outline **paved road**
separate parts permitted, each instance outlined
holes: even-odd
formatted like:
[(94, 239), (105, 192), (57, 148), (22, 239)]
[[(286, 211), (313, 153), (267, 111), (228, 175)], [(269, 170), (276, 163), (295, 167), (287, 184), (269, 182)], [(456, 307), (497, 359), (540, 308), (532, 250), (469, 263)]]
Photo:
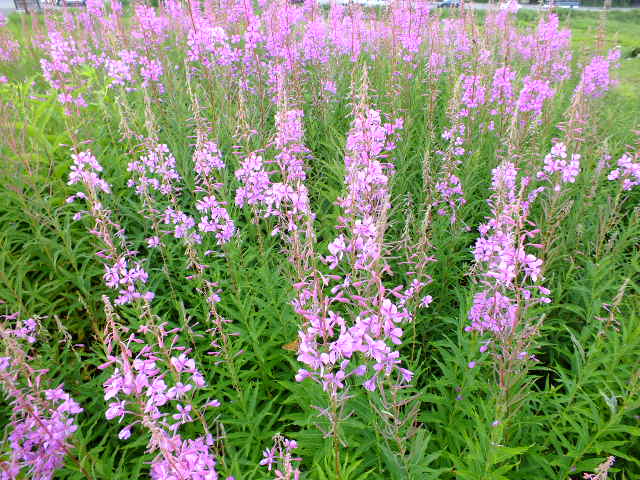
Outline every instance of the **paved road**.
[[(383, 6), (388, 5), (389, 1), (387, 0), (352, 0), (356, 3), (369, 6)], [(0, 12), (6, 14), (11, 13), (14, 9), (13, 0), (0, 0)], [(489, 4), (481, 3), (472, 3), (468, 5), (473, 8), (482, 10), (490, 8)], [(601, 10), (601, 8), (593, 7), (581, 7), (577, 10), (584, 11), (596, 11)], [(521, 5), (522, 8), (537, 10), (541, 8), (537, 5)], [(631, 8), (615, 8), (611, 10), (624, 11), (633, 10)], [(329, 4), (332, 0), (318, 0), (322, 4)], [(336, 0), (340, 3), (345, 4), (349, 3), (349, 0)]]
[[(389, 4), (389, 0), (336, 0), (337, 3), (346, 5), (352, 2), (358, 4), (368, 6), (385, 6)], [(486, 10), (495, 7), (487, 3), (465, 3), (466, 7), (481, 10)], [(519, 6), (524, 9), (537, 10), (541, 10), (541, 5), (529, 5), (523, 4)], [(584, 11), (599, 11), (603, 9), (600, 7), (580, 7), (575, 10)], [(634, 8), (627, 8), (622, 7), (618, 8), (613, 8), (609, 10), (622, 11), (628, 11), (636, 9)], [(320, 4), (329, 5), (332, 0), (318, 0)]]

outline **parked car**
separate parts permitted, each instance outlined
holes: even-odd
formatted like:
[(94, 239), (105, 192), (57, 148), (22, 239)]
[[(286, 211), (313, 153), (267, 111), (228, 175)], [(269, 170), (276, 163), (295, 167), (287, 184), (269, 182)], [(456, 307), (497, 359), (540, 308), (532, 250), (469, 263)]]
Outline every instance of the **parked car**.
[(542, 9), (557, 8), (568, 8), (572, 9), (580, 7), (580, 2), (575, 0), (559, 0), (555, 1), (545, 1), (542, 5)]
[(457, 8), (461, 6), (461, 1), (459, 0), (441, 0), (443, 1), (437, 3), (436, 6), (438, 8)]
[(56, 0), (56, 4), (57, 6), (70, 7), (75, 7), (86, 6), (86, 0)]

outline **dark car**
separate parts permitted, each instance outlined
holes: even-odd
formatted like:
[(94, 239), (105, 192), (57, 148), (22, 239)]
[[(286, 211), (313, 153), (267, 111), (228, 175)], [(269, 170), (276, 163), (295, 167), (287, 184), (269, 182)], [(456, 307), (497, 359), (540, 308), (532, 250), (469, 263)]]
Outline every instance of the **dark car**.
[(461, 1), (459, 0), (444, 0), (436, 4), (437, 8), (457, 8), (461, 6)]

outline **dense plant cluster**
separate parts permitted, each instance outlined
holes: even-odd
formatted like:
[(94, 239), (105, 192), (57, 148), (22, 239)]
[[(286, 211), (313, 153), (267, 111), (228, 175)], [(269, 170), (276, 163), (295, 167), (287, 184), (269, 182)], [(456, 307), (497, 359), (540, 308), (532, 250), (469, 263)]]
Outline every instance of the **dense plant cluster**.
[(3, 393), (0, 479), (38, 478), (201, 480), (260, 478), (293, 479), (399, 479), (634, 478), (640, 474), (639, 254), (640, 145), (637, 118), (607, 125), (605, 112), (619, 108), (616, 75), (623, 51), (605, 41), (606, 17), (601, 15), (593, 41), (579, 49), (555, 12), (543, 12), (527, 25), (519, 20), (517, 3), (506, 3), (479, 17), (467, 9), (443, 15), (427, 2), (397, 0), (379, 11), (353, 5), (227, 0), (165, 0), (158, 6), (89, 0), (85, 8), (46, 11), (42, 17), (0, 20), (1, 207), (0, 258), (0, 387)]

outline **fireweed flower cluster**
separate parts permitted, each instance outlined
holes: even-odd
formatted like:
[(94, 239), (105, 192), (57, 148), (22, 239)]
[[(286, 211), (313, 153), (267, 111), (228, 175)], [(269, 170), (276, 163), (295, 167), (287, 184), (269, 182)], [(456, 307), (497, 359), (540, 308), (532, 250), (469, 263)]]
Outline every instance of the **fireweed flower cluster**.
[(543, 169), (536, 174), (537, 178), (551, 183), (555, 192), (559, 192), (562, 184), (569, 183), (574, 183), (580, 171), (580, 154), (571, 154), (568, 159), (567, 148), (564, 143), (559, 142), (554, 145), (549, 153), (545, 156)]
[[(149, 88), (161, 95), (164, 91), (163, 78), (166, 68), (158, 47), (167, 40), (169, 21), (165, 16), (158, 16), (154, 8), (137, 4), (128, 42), (114, 42), (106, 48), (98, 42), (96, 45), (103, 54), (99, 67), (103, 69), (111, 85), (121, 85), (127, 91)], [(98, 17), (106, 32), (119, 31), (121, 11), (121, 5), (116, 1), (112, 6), (113, 13), (109, 19)], [(129, 48), (121, 49), (115, 47), (124, 43)]]
[(112, 57), (107, 57), (104, 61), (104, 66), (105, 72), (110, 81), (110, 86), (122, 86), (128, 91), (133, 91), (138, 89), (138, 85), (143, 88), (150, 87), (156, 87), (161, 94), (164, 90), (162, 79), (164, 68), (160, 60), (151, 57), (135, 50), (122, 49), (118, 53)]
[(188, 49), (187, 56), (188, 60), (201, 68), (212, 69), (217, 65), (220, 66), (229, 65), (234, 59), (234, 53), (229, 44), (228, 35), (222, 27), (210, 24), (203, 19), (200, 19), (195, 29), (190, 29), (188, 35)]
[(235, 201), (238, 206), (250, 205), (258, 211), (259, 215), (265, 218), (274, 217), (278, 218), (278, 225), (272, 233), (293, 236), (297, 236), (297, 231), (308, 220), (314, 219), (309, 204), (308, 194), (304, 182), (306, 178), (304, 159), (308, 152), (303, 142), (303, 112), (298, 109), (289, 109), (281, 106), (276, 116), (276, 135), (272, 145), (275, 152), (273, 161), (264, 161), (263, 157), (253, 152), (242, 162), (240, 168), (234, 173), (242, 185), (237, 189)]
[(463, 108), (457, 113), (461, 117), (466, 117), (486, 103), (486, 88), (483, 82), (483, 78), (478, 75), (467, 75), (463, 74), (460, 79), (462, 86), (462, 92), (460, 102)]
[[(220, 247), (229, 242), (236, 232), (236, 227), (226, 208), (226, 202), (219, 200), (219, 191), (223, 185), (218, 176), (225, 167), (221, 153), (216, 143), (206, 139), (201, 125), (198, 129), (198, 142), (193, 157), (196, 184), (195, 191), (197, 199), (196, 208), (202, 215), (198, 223), (198, 230), (204, 235), (214, 233), (217, 243)], [(204, 276), (204, 264), (200, 263), (196, 277), (201, 279), (204, 283), (197, 289), (205, 297), (209, 310), (209, 315), (213, 320), (214, 326), (210, 333), (213, 337), (212, 345), (215, 350), (212, 354), (221, 356), (232, 372), (235, 389), (239, 388), (233, 362), (235, 357), (231, 351), (231, 340), (226, 327), (231, 321), (225, 318), (218, 312), (216, 304), (220, 301), (220, 290), (217, 283), (211, 281)], [(204, 253), (204, 256), (214, 252), (209, 250)], [(199, 255), (198, 259), (205, 258)]]
[[(472, 306), (468, 314), (470, 324), (465, 331), (490, 335), (481, 342), (480, 353), (490, 350), (498, 386), (494, 427), (502, 425), (497, 432), (507, 423), (519, 400), (519, 382), (531, 362), (536, 360), (531, 351), (540, 323), (533, 320), (529, 310), (532, 306), (551, 302), (548, 289), (543, 286), (542, 260), (530, 251), (543, 246), (531, 242), (538, 235), (538, 231), (528, 217), (531, 204), (543, 188), (539, 187), (529, 192), (529, 177), (519, 177), (518, 171), (513, 163), (504, 160), (492, 173), (492, 194), (488, 201), (491, 208), (491, 215), (486, 223), (479, 227), (480, 235), (474, 247), (476, 276), (481, 290), (474, 295)], [(471, 361), (468, 366), (473, 369), (477, 362)]]
[[(304, 183), (306, 176), (304, 160), (308, 154), (308, 149), (304, 146), (303, 114), (302, 110), (289, 108), (287, 94), (281, 79), (278, 92), (279, 102), (276, 117), (276, 132), (275, 137), (269, 146), (275, 153), (272, 161), (268, 162), (263, 161), (262, 157), (253, 152), (241, 163), (241, 167), (235, 173), (241, 185), (236, 191), (236, 205), (250, 205), (257, 217), (265, 218), (274, 217), (279, 221), (272, 234), (280, 236), (283, 240), (290, 262), (293, 267), (292, 282), (301, 297), (296, 300), (302, 304), (309, 302), (317, 306), (320, 299), (311, 292), (319, 289), (318, 284), (321, 275), (315, 268), (316, 259), (315, 234), (313, 228), (314, 215), (310, 206), (306, 187)], [(311, 308), (314, 312), (319, 309)]]
[(519, 6), (516, 2), (506, 1), (500, 1), (498, 9), (488, 12), (486, 20), (486, 34), (489, 40), (495, 42), (496, 46), (501, 56), (513, 55), (513, 46), (518, 44), (520, 40), (520, 35), (515, 26), (513, 19)]
[(567, 79), (570, 74), (570, 62), (572, 57), (572, 53), (570, 48), (571, 34), (571, 30), (559, 28), (559, 17), (555, 14), (551, 14), (541, 18), (535, 33), (532, 37), (531, 49), (529, 52), (533, 61), (531, 69), (531, 73), (533, 77), (542, 78), (546, 78), (552, 83), (560, 82)]
[(289, 109), (285, 107), (280, 109), (276, 115), (276, 126), (277, 132), (273, 145), (277, 152), (274, 159), (279, 171), (281, 182), (274, 182), (267, 193), (266, 204), (266, 216), (276, 215), (282, 218), (286, 231), (295, 231), (303, 215), (311, 216), (307, 190), (304, 184), (306, 178), (304, 158), (308, 155), (308, 151), (303, 142), (303, 111), (298, 109)]
[[(303, 320), (299, 334), (298, 359), (303, 365), (295, 377), (297, 381), (313, 380), (321, 386), (326, 396), (327, 404), (315, 407), (328, 422), (328, 429), (318, 425), (325, 435), (333, 439), (336, 467), (339, 472), (339, 451), (343, 442), (340, 424), (349, 416), (347, 401), (350, 397), (349, 392), (357, 383), (383, 400), (382, 404), (394, 412), (389, 414), (393, 432), (398, 433), (405, 421), (401, 406), (396, 403), (399, 391), (407, 386), (414, 374), (403, 367), (397, 345), (402, 344), (402, 324), (414, 320), (409, 307), (427, 283), (423, 277), (416, 278), (407, 289), (400, 285), (390, 289), (383, 284), (383, 276), (392, 272), (385, 259), (384, 235), (390, 203), (388, 185), (394, 166), (384, 161), (395, 147), (394, 138), (403, 122), (383, 123), (380, 113), (369, 107), (366, 100), (367, 84), (365, 74), (358, 103), (354, 107), (354, 120), (348, 136), (345, 158), (345, 193), (336, 201), (342, 212), (336, 227), (342, 232), (328, 245), (329, 255), (320, 258), (327, 266), (329, 273), (323, 273), (318, 262), (311, 262), (306, 269), (297, 270), (298, 278), (293, 285), (297, 293), (291, 304)], [(400, 433), (393, 438), (402, 446), (404, 441)], [(313, 253), (314, 247), (304, 252)], [(404, 455), (403, 446), (398, 449)]]
[(226, 203), (218, 199), (217, 192), (223, 185), (216, 179), (216, 173), (226, 168), (217, 144), (211, 141), (207, 141), (197, 147), (193, 155), (194, 169), (196, 176), (196, 192), (205, 194), (196, 203), (197, 210), (203, 215), (198, 224), (198, 229), (202, 234), (214, 233), (218, 244), (222, 245), (230, 241), (235, 232), (235, 225), (226, 208)]
[[(105, 59), (105, 68), (107, 76), (111, 79), (109, 86), (113, 86), (117, 85), (124, 86), (133, 85), (138, 58), (139, 58), (137, 52), (130, 50), (121, 50), (117, 57)], [(133, 90), (133, 87), (128, 87)]]
[(465, 141), (464, 138), (466, 127), (461, 123), (442, 133), (443, 139), (448, 142), (447, 151), (441, 152), (442, 160), (440, 169), (439, 178), (435, 185), (435, 191), (436, 195), (432, 205), (436, 210), (436, 213), (440, 216), (448, 216), (452, 225), (457, 222), (457, 213), (460, 208), (466, 204), (463, 187), (459, 177), (457, 176), (458, 168), (466, 152), (464, 145)]
[(593, 57), (589, 63), (584, 67), (578, 89), (587, 96), (597, 98), (601, 97), (615, 85), (615, 81), (611, 77), (610, 71), (612, 67), (619, 66), (618, 62), (620, 58), (621, 53), (619, 48), (615, 48), (610, 51), (606, 57), (600, 56)]
[(620, 55), (619, 48), (614, 48), (606, 57), (600, 56), (593, 57), (588, 64), (584, 66), (579, 82), (572, 97), (571, 103), (565, 114), (565, 121), (557, 126), (564, 134), (563, 140), (569, 151), (578, 152), (584, 141), (584, 134), (589, 131), (589, 125), (593, 123), (592, 118), (594, 110), (597, 106), (595, 100), (601, 97), (616, 84), (611, 75), (611, 70), (618, 67), (617, 61)]
[(128, 171), (134, 173), (135, 177), (131, 178), (128, 182), (128, 187), (134, 187), (137, 194), (141, 196), (150, 191), (158, 191), (163, 195), (169, 195), (178, 191), (176, 184), (182, 179), (176, 169), (176, 160), (169, 150), (168, 146), (164, 144), (155, 144), (150, 146), (146, 150), (146, 154), (141, 156), (139, 160), (130, 162), (128, 166)]
[(640, 185), (640, 153), (637, 149), (634, 153), (630, 152), (625, 153), (616, 161), (616, 168), (612, 169), (607, 178), (612, 181), (618, 181), (625, 192), (631, 190), (635, 187)]
[(298, 448), (297, 442), (286, 438), (281, 435), (274, 436), (274, 444), (272, 448), (266, 449), (263, 453), (263, 458), (260, 462), (260, 466), (266, 466), (269, 472), (273, 471), (277, 480), (298, 480), (300, 477), (300, 471), (297, 464), (303, 459), (294, 456), (293, 451)]
[(106, 285), (119, 293), (114, 303), (121, 305), (133, 302), (137, 300), (151, 301), (154, 297), (154, 293), (150, 291), (144, 291), (144, 285), (148, 281), (148, 276), (141, 263), (133, 260), (134, 254), (124, 246), (124, 230), (117, 224), (112, 221), (110, 211), (104, 207), (100, 198), (101, 194), (111, 194), (111, 186), (99, 176), (103, 169), (91, 152), (87, 151), (72, 155), (73, 163), (69, 177), (68, 185), (82, 184), (84, 191), (80, 191), (68, 198), (66, 202), (71, 203), (77, 200), (84, 200), (90, 210), (76, 214), (75, 218), (79, 219), (84, 214), (88, 214), (95, 222), (95, 226), (89, 231), (94, 235), (99, 238), (106, 248), (97, 254), (105, 260), (105, 269), (104, 280)]
[[(535, 248), (540, 246), (529, 242), (538, 232), (527, 219), (531, 203), (540, 190), (534, 190), (530, 195), (526, 192), (529, 182), (527, 176), (518, 180), (518, 171), (512, 163), (504, 162), (493, 170), (491, 189), (493, 193), (488, 201), (491, 208), (492, 215), (487, 222), (479, 227), (480, 235), (473, 249), (481, 291), (475, 294), (472, 307), (468, 315), (471, 325), (466, 327), (466, 331), (490, 332), (495, 337), (501, 340), (510, 336), (520, 329), (525, 329), (524, 335), (530, 335), (526, 328), (525, 317), (527, 308), (539, 303), (548, 303), (550, 291), (543, 286), (542, 261), (533, 254), (528, 252), (526, 247)], [(516, 354), (526, 356), (526, 352), (521, 351)]]
[(209, 446), (202, 438), (183, 440), (178, 436), (172, 440), (171, 451), (173, 457), (166, 456), (157, 460), (152, 463), (151, 472), (151, 479), (156, 480), (190, 479), (207, 480), (216, 480), (219, 478), (215, 469), (216, 461), (209, 451)]
[[(118, 436), (123, 440), (130, 438), (134, 427), (139, 425), (150, 433), (148, 452), (159, 452), (151, 464), (151, 478), (155, 480), (184, 479), (217, 480), (215, 458), (209, 450), (213, 439), (198, 407), (192, 402), (195, 392), (207, 385), (190, 354), (190, 349), (180, 346), (179, 328), (167, 329), (166, 323), (156, 323), (152, 314), (147, 316), (149, 323), (139, 327), (136, 333), (131, 333), (116, 324), (116, 317), (109, 302), (105, 297), (105, 310), (107, 314), (107, 361), (100, 369), (114, 366), (111, 376), (104, 382), (104, 399), (109, 402), (105, 415), (107, 419), (125, 423)], [(180, 434), (181, 425), (200, 420), (206, 436), (193, 439), (183, 439)], [(211, 399), (204, 407), (218, 407), (220, 402)], [(127, 334), (126, 338), (121, 338), (121, 332)]]
[[(388, 183), (392, 165), (381, 161), (395, 146), (391, 139), (402, 122), (382, 123), (379, 112), (362, 105), (356, 111), (352, 128), (347, 138), (346, 173), (345, 181), (347, 193), (337, 201), (344, 214), (339, 220), (338, 228), (345, 231), (332, 241), (328, 247), (330, 254), (324, 259), (333, 274), (323, 277), (327, 292), (318, 291), (319, 284), (299, 284), (298, 296), (293, 303), (295, 310), (306, 320), (300, 335), (298, 360), (306, 366), (295, 375), (298, 382), (310, 377), (321, 385), (335, 403), (348, 378), (353, 375), (366, 376), (363, 386), (370, 391), (376, 390), (378, 382), (395, 372), (399, 374), (401, 382), (408, 382), (413, 374), (400, 366), (399, 352), (392, 347), (400, 344), (403, 332), (399, 325), (412, 319), (408, 309), (396, 304), (395, 298), (403, 299), (418, 292), (419, 288), (406, 293), (400, 286), (389, 291), (382, 283), (382, 275), (388, 268), (383, 258), (383, 239), (389, 202)], [(343, 314), (339, 305), (350, 305), (354, 309)]]
[(49, 34), (44, 46), (47, 57), (40, 60), (42, 72), (45, 79), (53, 89), (58, 91), (58, 101), (65, 106), (65, 114), (69, 115), (73, 112), (72, 107), (76, 109), (86, 107), (87, 103), (83, 95), (77, 91), (83, 83), (78, 72), (79, 68), (87, 62), (87, 57), (84, 51), (78, 45), (74, 38), (59, 31), (54, 24), (50, 23)]
[[(175, 238), (182, 239), (189, 245), (200, 243), (201, 239), (195, 230), (195, 220), (178, 209), (171, 207), (177, 204), (176, 195), (180, 190), (179, 183), (182, 179), (176, 168), (176, 162), (167, 145), (148, 140), (144, 152), (138, 159), (129, 163), (127, 169), (132, 174), (126, 185), (134, 189), (141, 200), (145, 217), (151, 221), (155, 235), (147, 239), (147, 244), (151, 249), (163, 245), (159, 235), (168, 235), (172, 234)], [(160, 224), (167, 225), (173, 230), (160, 231)]]
[(515, 99), (514, 86), (514, 82), (517, 76), (516, 72), (507, 65), (497, 69), (494, 73), (490, 97), (490, 102), (493, 107), (491, 111), (491, 115), (506, 114), (510, 114), (513, 112)]
[(9, 62), (14, 60), (18, 51), (19, 46), (17, 42), (12, 39), (5, 31), (5, 28), (8, 22), (6, 17), (0, 13), (0, 61), (5, 62)]
[(541, 117), (544, 106), (547, 100), (551, 99), (556, 91), (552, 88), (549, 80), (528, 76), (524, 78), (523, 85), (516, 104), (519, 112), (529, 113), (531, 119), (538, 123), (542, 123)]
[[(177, 172), (175, 159), (165, 144), (154, 144), (147, 148), (146, 155), (142, 155), (139, 160), (129, 163), (128, 170), (134, 174), (128, 183), (142, 199), (148, 214), (160, 218), (162, 224), (172, 227), (171, 233), (174, 238), (183, 240), (188, 249), (202, 242), (202, 234), (213, 233), (220, 245), (228, 242), (234, 233), (235, 227), (222, 201), (218, 200), (215, 192), (222, 186), (216, 179), (216, 173), (225, 167), (218, 148), (214, 142), (207, 141), (197, 146), (193, 156), (194, 168), (196, 175), (196, 193), (199, 197), (195, 207), (203, 216), (198, 220), (181, 210), (177, 197), (181, 188), (182, 176)], [(199, 269), (200, 265), (193, 252), (189, 255), (193, 266)]]
[[(180, 185), (182, 178), (176, 168), (176, 161), (166, 144), (161, 144), (149, 139), (146, 144), (144, 153), (140, 158), (129, 163), (128, 170), (132, 175), (128, 182), (128, 187), (133, 188), (142, 201), (144, 215), (151, 221), (155, 235), (146, 242), (151, 246), (157, 246), (162, 244), (158, 234), (170, 235), (184, 243), (187, 252), (189, 267), (201, 272), (204, 267), (197, 257), (194, 246), (202, 242), (202, 238), (196, 227), (196, 220), (181, 209), (178, 203), (178, 195), (181, 189)], [(168, 230), (160, 231), (160, 225), (164, 225)]]
[[(159, 452), (152, 463), (151, 476), (155, 479), (216, 479), (215, 460), (208, 448), (214, 441), (198, 407), (192, 402), (194, 392), (206, 386), (204, 378), (189, 355), (191, 350), (180, 346), (179, 329), (170, 329), (150, 312), (153, 293), (138, 295), (135, 286), (146, 281), (147, 275), (138, 264), (129, 285), (134, 291), (130, 300), (140, 309), (140, 325), (134, 334), (116, 323), (117, 316), (109, 299), (103, 296), (107, 318), (107, 361), (101, 368), (115, 367), (110, 377), (104, 384), (105, 398), (109, 403), (105, 415), (107, 419), (123, 421), (125, 417), (133, 416), (134, 420), (126, 424), (118, 434), (121, 439), (130, 438), (133, 427), (138, 424), (150, 433), (148, 448), (150, 452)], [(109, 286), (122, 283), (123, 262), (131, 253), (121, 253), (125, 246), (113, 243), (111, 231), (115, 227), (120, 232), (119, 226), (109, 222), (108, 212), (102, 208), (98, 200), (98, 192), (109, 193), (110, 187), (96, 174), (102, 170), (95, 158), (88, 151), (74, 157), (70, 184), (83, 183), (87, 192), (74, 195), (86, 199), (90, 207), (90, 214), (95, 218), (97, 234), (108, 247), (104, 259), (118, 258), (114, 265), (106, 264), (105, 283)], [(134, 169), (140, 173), (140, 165), (152, 166), (153, 173), (161, 172), (163, 181), (153, 182), (153, 178), (142, 175), (147, 181), (136, 183), (142, 194), (150, 189), (164, 190), (169, 194), (173, 193), (176, 176), (172, 160), (166, 157), (169, 152), (164, 148), (157, 148)], [(205, 434), (202, 438), (183, 440), (179, 431), (182, 424), (193, 422), (194, 418), (200, 420)], [(116, 304), (128, 303), (121, 294), (116, 300)], [(220, 405), (216, 399), (205, 404), (206, 407)], [(121, 339), (121, 331), (127, 332), (127, 338)], [(131, 277), (131, 270), (125, 272)]]
[(87, 213), (94, 221), (96, 225), (89, 231), (101, 241), (106, 248), (98, 252), (98, 256), (105, 260), (105, 273), (103, 277), (106, 286), (119, 291), (119, 296), (115, 299), (116, 304), (121, 305), (140, 300), (150, 302), (154, 297), (153, 292), (140, 290), (148, 280), (148, 275), (139, 262), (131, 262), (135, 254), (126, 248), (124, 231), (119, 224), (113, 222), (111, 218), (111, 212), (104, 207), (100, 198), (102, 194), (111, 194), (111, 186), (99, 176), (103, 169), (91, 152), (87, 151), (72, 155), (73, 163), (69, 177), (68, 185), (83, 184), (84, 192), (80, 191), (67, 198), (67, 203), (72, 203), (77, 200), (84, 200), (90, 210), (76, 213), (73, 217), (78, 220)]
[(37, 338), (37, 321), (32, 318), (17, 322), (15, 329), (8, 328), (7, 323), (18, 319), (18, 314), (3, 317), (0, 326), (0, 387), (8, 399), (12, 409), (12, 413), (7, 428), (9, 433), (6, 437), (8, 456), (0, 460), (0, 480), (11, 480), (25, 477), (41, 480), (51, 480), (58, 468), (62, 467), (71, 447), (70, 439), (77, 429), (76, 416), (84, 410), (79, 405), (61, 386), (53, 389), (42, 388), (47, 382), (46, 378), (47, 370), (34, 368), (34, 358), (30, 351)]
[[(142, 199), (145, 214), (152, 222), (156, 235), (147, 239), (147, 245), (151, 248), (163, 246), (158, 234), (171, 235), (182, 242), (187, 260), (187, 268), (190, 272), (186, 279), (198, 281), (196, 288), (205, 298), (209, 307), (208, 320), (212, 318), (214, 323), (214, 330), (210, 332), (214, 338), (212, 344), (216, 350), (215, 355), (222, 353), (225, 361), (231, 361), (229, 338), (223, 325), (230, 322), (218, 313), (216, 305), (220, 300), (218, 285), (206, 277), (205, 257), (214, 251), (209, 250), (202, 252), (201, 248), (204, 244), (203, 236), (213, 234), (218, 245), (222, 246), (230, 240), (235, 232), (235, 225), (228, 213), (225, 202), (218, 200), (218, 191), (222, 185), (217, 176), (225, 167), (218, 147), (214, 142), (205, 140), (201, 134), (192, 159), (195, 177), (196, 210), (202, 214), (200, 218), (193, 217), (181, 209), (178, 195), (181, 190), (182, 176), (177, 172), (175, 159), (166, 145), (150, 142), (141, 158), (130, 163), (128, 169), (134, 174), (128, 183)], [(159, 224), (173, 227), (168, 231), (160, 231)], [(219, 339), (223, 345), (218, 345)]]
[(138, 40), (143, 44), (149, 47), (158, 46), (162, 44), (167, 39), (169, 23), (168, 19), (162, 15), (158, 15), (155, 9), (150, 6), (139, 4), (135, 6), (135, 19), (131, 33), (132, 37)]
[(263, 157), (255, 152), (251, 152), (246, 159), (241, 162), (240, 168), (236, 170), (235, 175), (242, 185), (236, 190), (235, 203), (240, 207), (247, 205), (258, 208), (266, 201), (266, 193), (269, 189), (271, 185), (270, 176), (264, 165)]

